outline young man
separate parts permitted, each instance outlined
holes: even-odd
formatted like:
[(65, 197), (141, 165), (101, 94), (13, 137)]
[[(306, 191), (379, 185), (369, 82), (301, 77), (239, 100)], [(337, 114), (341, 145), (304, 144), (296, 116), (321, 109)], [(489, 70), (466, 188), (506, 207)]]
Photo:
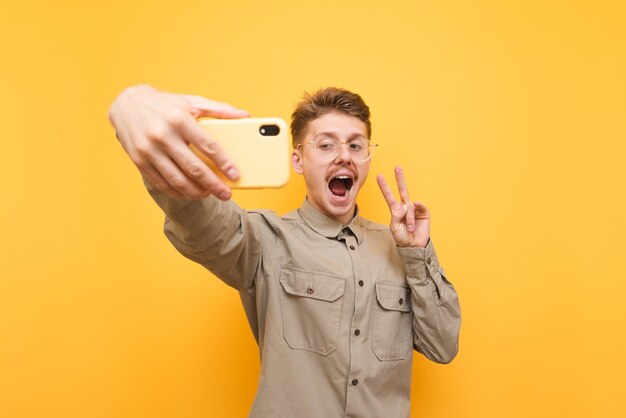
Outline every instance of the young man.
[(258, 390), (250, 417), (409, 417), (412, 348), (439, 363), (449, 363), (457, 354), (460, 312), (456, 291), (444, 276), (430, 239), (430, 215), (424, 204), (411, 202), (401, 168), (395, 171), (401, 202), (397, 201), (382, 175), (376, 178), (392, 215), (389, 228), (360, 218), (355, 200), (369, 173), (372, 153), (370, 111), (359, 95), (332, 87), (304, 97), (292, 114), (293, 170), (304, 177), (307, 193), (301, 208), (282, 216), (266, 210), (246, 212), (230, 199), (230, 190), (188, 149), (188, 142), (203, 150), (230, 178), (237, 178), (236, 167), (215, 141), (199, 129), (193, 118), (203, 116), (236, 118), (248, 116), (246, 112), (198, 97), (162, 93), (144, 85), (125, 90), (113, 104), (109, 115), (121, 144), (144, 175), (149, 192), (166, 214), (165, 233), (180, 253), (206, 267), (224, 282), (238, 290), (262, 357)]

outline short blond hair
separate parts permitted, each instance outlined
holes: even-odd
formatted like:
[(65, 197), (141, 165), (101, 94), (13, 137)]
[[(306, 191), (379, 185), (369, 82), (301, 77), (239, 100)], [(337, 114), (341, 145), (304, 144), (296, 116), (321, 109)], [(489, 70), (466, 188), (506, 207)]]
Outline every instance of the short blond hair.
[(291, 130), (293, 147), (296, 148), (303, 140), (302, 136), (309, 122), (329, 112), (335, 111), (347, 114), (356, 117), (366, 123), (368, 139), (371, 137), (371, 133), (370, 110), (360, 95), (351, 92), (345, 89), (334, 87), (328, 87), (316, 91), (312, 94), (305, 92), (301, 100), (297, 105), (291, 117)]

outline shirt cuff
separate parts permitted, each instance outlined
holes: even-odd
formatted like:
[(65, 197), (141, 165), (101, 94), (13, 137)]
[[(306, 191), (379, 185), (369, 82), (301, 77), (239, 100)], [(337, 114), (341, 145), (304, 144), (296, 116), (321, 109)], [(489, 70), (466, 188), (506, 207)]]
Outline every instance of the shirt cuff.
[(412, 277), (425, 280), (436, 276), (434, 275), (441, 269), (440, 264), (431, 240), (430, 240), (425, 248), (405, 247), (398, 247), (397, 249), (399, 254), (404, 261), (406, 270), (409, 277)]

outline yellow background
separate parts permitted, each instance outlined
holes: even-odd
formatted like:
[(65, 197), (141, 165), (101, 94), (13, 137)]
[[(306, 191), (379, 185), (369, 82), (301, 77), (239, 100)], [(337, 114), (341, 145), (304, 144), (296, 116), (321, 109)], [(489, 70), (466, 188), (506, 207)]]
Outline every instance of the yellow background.
[[(459, 291), (464, 316), (459, 357), (449, 366), (439, 366), (415, 356), (411, 406), (415, 417), (625, 417), (625, 272), (626, 7), (623, 1), (243, 1), (114, 1), (104, 2), (64, 1), (4, 2), (0, 16), (0, 77), (2, 136), (0, 155), (0, 222), (0, 417), (244, 417), (254, 399), (259, 357), (236, 293), (194, 264), (179, 256), (162, 235), (162, 215), (143, 189), (138, 174), (117, 143), (105, 116), (110, 103), (125, 86), (146, 82), (168, 91), (198, 94), (239, 105), (255, 115), (287, 118), (302, 91), (328, 85), (343, 86), (361, 93), (373, 110), (373, 139), (381, 145), (374, 159), (370, 181), (360, 196), (363, 215), (386, 224), (389, 214), (372, 178), (378, 171), (391, 177), (394, 164), (404, 165), (413, 199), (426, 201), (433, 213), (433, 237), (444, 266)], [(285, 190), (236, 192), (236, 199), (245, 207), (269, 207), (284, 213), (302, 202), (304, 182), (294, 175)]]

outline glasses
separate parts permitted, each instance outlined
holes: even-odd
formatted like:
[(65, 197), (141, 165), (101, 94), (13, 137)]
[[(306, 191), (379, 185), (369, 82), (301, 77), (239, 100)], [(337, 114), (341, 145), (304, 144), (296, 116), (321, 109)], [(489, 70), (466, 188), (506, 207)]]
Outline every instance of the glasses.
[(363, 138), (357, 138), (344, 143), (330, 137), (321, 137), (313, 141), (305, 141), (297, 146), (299, 147), (305, 143), (313, 146), (315, 153), (325, 160), (330, 161), (335, 159), (340, 155), (341, 146), (346, 146), (352, 160), (358, 163), (366, 162), (371, 159), (373, 151), (379, 144), (373, 144)]

